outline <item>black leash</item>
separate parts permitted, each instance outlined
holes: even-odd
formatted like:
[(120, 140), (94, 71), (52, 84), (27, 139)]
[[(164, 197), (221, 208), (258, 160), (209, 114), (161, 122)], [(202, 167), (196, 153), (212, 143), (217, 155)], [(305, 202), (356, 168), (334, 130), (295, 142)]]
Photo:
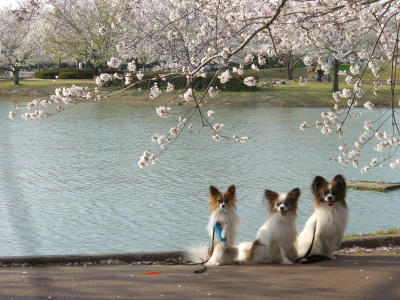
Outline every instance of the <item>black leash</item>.
[(198, 274), (200, 274), (206, 272), (208, 268), (205, 265), (210, 259), (212, 257), (214, 250), (214, 241), (216, 228), (217, 218), (219, 214), (218, 212), (218, 214), (215, 218), (215, 221), (213, 229), (212, 239), (211, 252), (206, 260), (204, 260), (200, 263), (195, 263), (195, 265), (201, 265), (202, 267), (203, 268), (193, 271), (193, 273)]
[(309, 262), (308, 261), (310, 257), (310, 254), (312, 250), (315, 238), (316, 233), (317, 219), (315, 222), (313, 234), (312, 240), (309, 248), (303, 257), (300, 257), (295, 260), (296, 264), (297, 263), (301, 262), (299, 263), (305, 264), (314, 262), (315, 261)]

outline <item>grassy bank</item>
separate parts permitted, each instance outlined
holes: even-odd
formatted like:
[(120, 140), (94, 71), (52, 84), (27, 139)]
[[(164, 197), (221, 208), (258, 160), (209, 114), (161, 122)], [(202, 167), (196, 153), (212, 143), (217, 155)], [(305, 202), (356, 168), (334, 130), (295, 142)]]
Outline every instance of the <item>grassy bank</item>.
[[(294, 72), (295, 81), (288, 81), (285, 79), (287, 74), (285, 69), (274, 68), (270, 69), (259, 70), (260, 82), (285, 80), (287, 84), (275, 84), (270, 87), (261, 87), (255, 91), (229, 92), (221, 92), (217, 98), (208, 98), (207, 103), (211, 105), (240, 105), (253, 106), (257, 105), (287, 107), (322, 107), (331, 106), (334, 104), (332, 96), (332, 83), (326, 81), (322, 82), (310, 81), (304, 86), (300, 86), (297, 82), (298, 76), (305, 76), (306, 72), (305, 68), (296, 68)], [(74, 84), (84, 86), (95, 87), (95, 80), (58, 80), (55, 82), (52, 80), (32, 80), (22, 79), (20, 86), (14, 86), (11, 80), (0, 80), (0, 99), (19, 101), (28, 101), (38, 97), (45, 97), (54, 93), (55, 88), (67, 86), (68, 87)], [(150, 100), (144, 91), (139, 91), (136, 89), (130, 89), (104, 100), (108, 102), (118, 103), (145, 104), (156, 105), (169, 103), (174, 100), (179, 102), (179, 96), (177, 92), (167, 95), (155, 100)], [(366, 92), (361, 104), (368, 100), (372, 102), (378, 107), (385, 107), (390, 106), (390, 86), (384, 83), (377, 97), (373, 95), (371, 83), (365, 83), (363, 86)], [(352, 89), (352, 85), (347, 85), (344, 81), (344, 77), (340, 75), (340, 80), (339, 87)], [(341, 105), (345, 105), (345, 100), (343, 100)], [(399, 86), (395, 92), (399, 92)], [(371, 74), (366, 74), (367, 78)], [(381, 78), (386, 78), (384, 74)]]
[(345, 236), (345, 238), (349, 238), (366, 237), (374, 237), (388, 235), (400, 235), (400, 228), (389, 228), (391, 229), (386, 229), (373, 232), (364, 234), (353, 234)]

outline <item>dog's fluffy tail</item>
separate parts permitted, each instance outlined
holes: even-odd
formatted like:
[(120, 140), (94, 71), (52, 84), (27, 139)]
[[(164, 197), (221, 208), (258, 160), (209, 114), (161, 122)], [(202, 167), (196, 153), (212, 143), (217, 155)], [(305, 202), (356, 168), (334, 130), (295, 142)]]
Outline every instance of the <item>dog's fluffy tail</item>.
[(249, 263), (251, 249), (253, 244), (252, 242), (242, 242), (237, 246), (238, 250), (238, 255), (236, 260), (240, 263)]
[(195, 263), (201, 263), (205, 261), (208, 258), (209, 254), (209, 248), (205, 245), (193, 245), (195, 246), (191, 246), (185, 249), (184, 253), (185, 255), (185, 259)]

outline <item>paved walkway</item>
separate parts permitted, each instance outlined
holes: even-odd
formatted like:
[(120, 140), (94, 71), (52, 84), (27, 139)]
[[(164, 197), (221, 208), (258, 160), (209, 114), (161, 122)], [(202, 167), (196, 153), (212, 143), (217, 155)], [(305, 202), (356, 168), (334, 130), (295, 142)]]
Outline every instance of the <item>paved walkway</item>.
[[(400, 251), (393, 251), (351, 255), (340, 255), (336, 261), (328, 261), (307, 265), (288, 265), (226, 266), (209, 268), (207, 272), (200, 274), (192, 274), (199, 267), (184, 265), (128, 265), (62, 266), (56, 266), (17, 268), (0, 268), (0, 299), (150, 299), (400, 299)], [(156, 270), (159, 274), (143, 275)]]

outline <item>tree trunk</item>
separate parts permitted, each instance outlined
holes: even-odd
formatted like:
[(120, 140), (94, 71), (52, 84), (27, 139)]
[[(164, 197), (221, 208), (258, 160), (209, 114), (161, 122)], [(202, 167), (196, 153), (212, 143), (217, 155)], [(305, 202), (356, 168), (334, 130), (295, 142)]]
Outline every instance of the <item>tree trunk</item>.
[(287, 65), (287, 73), (288, 71), (287, 76), (288, 80), (293, 80), (293, 67), (294, 69), (293, 63), (293, 59), (291, 51), (290, 50), (288, 54)]
[(333, 65), (334, 69), (333, 80), (333, 84), (332, 86), (333, 92), (339, 91), (339, 75), (338, 75), (340, 63), (341, 62), (336, 59), (334, 59)]
[(14, 85), (19, 85), (20, 80), (19, 75), (19, 69), (18, 67), (14, 67), (12, 72), (13, 74), (14, 79), (13, 82), (14, 80)]
[(293, 80), (293, 75), (294, 67), (289, 65), (288, 68), (288, 75), (287, 73), (288, 80)]
[(136, 70), (139, 70), (139, 62), (137, 58), (134, 58), (133, 60), (135, 64)]

